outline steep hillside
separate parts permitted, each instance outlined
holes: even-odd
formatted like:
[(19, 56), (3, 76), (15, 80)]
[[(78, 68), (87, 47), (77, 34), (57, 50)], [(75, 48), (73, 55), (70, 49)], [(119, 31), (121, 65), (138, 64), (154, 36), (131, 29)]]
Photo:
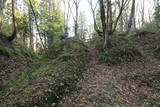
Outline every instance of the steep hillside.
[(4, 83), (10, 80), (11, 79), (10, 76), (13, 75), (19, 75), (24, 72), (25, 72), (25, 69), (29, 68), (34, 64), (40, 63), (39, 62), (36, 57), (32, 56), (29, 50), (28, 53), (26, 49), (26, 53), (24, 49), (22, 51), (22, 47), (20, 48), (21, 47), (16, 45), (19, 45), (9, 43), (7, 39), (4, 35), (0, 35), (0, 79), (1, 91), (3, 88), (3, 83)]
[[(1, 80), (0, 103), (2, 107), (33, 107), (37, 106), (44, 107), (52, 107), (56, 106), (61, 107), (68, 107), (91, 106), (110, 107), (114, 106), (121, 107), (160, 107), (160, 81), (159, 77), (160, 75), (160, 71), (159, 46), (160, 48), (159, 40), (160, 36), (159, 33), (151, 34), (146, 33), (142, 35), (140, 34), (132, 35), (124, 38), (122, 37), (112, 39), (112, 46), (109, 51), (100, 49), (99, 45), (96, 46), (92, 44), (88, 49), (87, 45), (80, 41), (75, 39), (67, 39), (63, 41), (59, 44), (61, 48), (48, 50), (48, 56), (40, 60), (31, 50), (25, 50), (19, 45), (6, 42), (1, 43), (2, 47), (6, 47), (1, 49), (1, 60), (0, 64), (1, 69), (0, 74)], [(101, 52), (105, 52), (108, 54), (101, 54)], [(104, 56), (99, 59), (99, 55)], [(105, 57), (105, 60), (100, 59)], [(118, 54), (114, 54), (115, 51)], [(112, 63), (118, 61), (118, 63)]]
[[(157, 57), (155, 53), (157, 52), (158, 44), (155, 42), (158, 42), (160, 37), (159, 33), (153, 34), (148, 34), (148, 33), (144, 35), (132, 35), (130, 40), (134, 40), (133, 41), (129, 41), (134, 43), (135, 47), (138, 47), (142, 53), (143, 59), (139, 61), (140, 60), (129, 62), (122, 62), (118, 64), (111, 65), (105, 62), (105, 63), (99, 60), (96, 55), (97, 54), (97, 50), (95, 48), (91, 48), (92, 57), (90, 63), (87, 73), (84, 74), (84, 79), (81, 83), (80, 81), (79, 86), (78, 86), (80, 90), (77, 91), (73, 94), (69, 96), (65, 96), (61, 102), (58, 106), (59, 107), (81, 107), (79, 106), (86, 107), (159, 107), (160, 105), (160, 77), (159, 79), (160, 73), (160, 61)], [(119, 44), (120, 40), (119, 42), (115, 43)], [(127, 41), (126, 44), (128, 43)], [(114, 49), (115, 51), (115, 46)]]
[[(46, 57), (42, 59), (38, 59), (39, 57), (33, 52), (25, 47), (25, 48), (20, 46), (20, 44), (11, 44), (6, 41), (6, 44), (4, 39), (0, 46), (4, 48), (1, 48), (0, 63), (0, 76), (1, 80), (0, 97), (0, 106), (3, 107), (25, 107), (46, 106), (44, 107), (51, 106), (55, 106), (64, 95), (67, 95), (75, 90), (77, 82), (82, 79), (82, 75), (85, 71), (87, 66), (87, 63), (89, 59), (87, 46), (80, 41), (70, 39), (68, 40), (63, 42), (63, 50), (58, 54), (56, 59), (49, 59)], [(50, 53), (50, 58), (52, 54), (53, 53)], [(66, 41), (71, 41), (69, 42)]]

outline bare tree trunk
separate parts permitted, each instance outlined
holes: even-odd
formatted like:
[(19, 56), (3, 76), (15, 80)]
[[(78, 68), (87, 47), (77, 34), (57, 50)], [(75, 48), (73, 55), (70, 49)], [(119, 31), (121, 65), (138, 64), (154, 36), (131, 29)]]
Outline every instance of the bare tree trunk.
[(47, 38), (46, 31), (44, 31), (44, 37), (45, 47), (46, 49), (48, 45), (47, 42), (48, 41)]
[(7, 0), (0, 0), (0, 30), (1, 32), (3, 21), (3, 10), (5, 6), (4, 5), (6, 1)]
[[(108, 31), (107, 27), (108, 23), (108, 16), (107, 19), (107, 25), (106, 22), (106, 18), (105, 14), (104, 1), (103, 0), (99, 0), (100, 11), (100, 15), (102, 27), (103, 32), (102, 30), (103, 34), (104, 40), (103, 48), (105, 48), (107, 44), (107, 43), (108, 39), (107, 41), (108, 37)], [(107, 10), (108, 12), (108, 9)]]
[(1, 30), (2, 24), (3, 20), (2, 22), (3, 16), (3, 0), (0, 0), (0, 32)]
[(126, 30), (125, 34), (128, 34), (131, 28), (134, 16), (135, 16), (135, 0), (133, 0), (132, 3), (131, 11), (128, 25), (127, 32)]
[[(123, 32), (123, 13), (121, 13), (120, 20), (120, 32)], [(118, 4), (119, 10), (121, 9), (121, 5), (120, 0), (118, 0)]]
[(142, 17), (141, 15), (142, 19), (142, 21), (141, 19), (142, 23), (141, 27), (145, 26), (144, 25), (144, 0), (143, 0), (142, 7), (142, 13), (141, 11)]
[(32, 23), (32, 16), (30, 12), (30, 9), (29, 12), (29, 26), (30, 38), (30, 46), (32, 50), (34, 46), (33, 47), (34, 43), (33, 44), (34, 40), (33, 41), (34, 37), (33, 39), (33, 34), (32, 30), (33, 32)]
[(106, 19), (105, 14), (104, 1), (103, 0), (99, 0), (100, 10), (100, 14), (101, 22), (103, 29), (102, 28), (103, 32), (103, 36), (105, 37), (106, 25)]
[[(120, 9), (119, 12), (119, 13), (115, 21), (114, 26), (113, 25), (113, 18), (112, 14), (113, 16), (112, 9), (112, 4), (111, 0), (107, 1), (107, 11), (105, 14), (104, 2), (103, 0), (99, 0), (100, 12), (101, 21), (103, 30), (104, 39), (104, 43), (103, 47), (104, 49), (107, 45), (109, 48), (109, 45), (111, 45), (109, 38), (109, 36), (113, 34), (115, 31), (119, 20), (122, 14), (124, 7), (124, 6), (127, 2), (129, 0), (125, 0), (127, 1), (125, 3), (124, 0), (122, 0), (122, 4)], [(104, 15), (107, 13), (107, 16)]]
[(112, 32), (113, 24), (112, 11), (112, 7), (111, 0), (108, 0), (108, 6), (107, 4), (108, 10), (108, 32)]
[(53, 12), (55, 9), (55, 0), (49, 0), (50, 8)]
[(75, 28), (74, 29), (75, 37), (78, 36), (78, 25), (79, 11), (79, 5), (81, 0), (73, 0), (75, 7), (76, 14), (74, 15), (76, 15), (74, 19), (76, 20), (74, 20)]
[(78, 15), (79, 17), (78, 9), (78, 5), (76, 4), (75, 3), (76, 7), (76, 14), (75, 27), (75, 36), (78, 36)]
[(38, 31), (40, 40), (42, 44), (43, 48), (45, 48), (45, 46), (43, 42), (43, 38), (41, 36), (40, 30), (38, 25), (37, 18), (35, 12), (33, 8), (33, 6), (31, 2), (31, 0), (29, 0), (30, 6), (35, 19), (35, 22), (37, 30)]
[(124, 28), (123, 27), (124, 22), (123, 24), (123, 16), (121, 16), (120, 19), (120, 30), (122, 33)]
[(14, 4), (14, 0), (12, 0), (12, 13), (13, 27), (13, 31), (12, 35), (8, 38), (9, 41), (13, 41), (16, 37), (17, 33), (16, 28), (16, 24), (15, 13)]
[(2, 30), (3, 18), (3, 10), (1, 10), (0, 13), (0, 32)]
[(96, 13), (95, 15), (96, 11), (95, 13), (97, 5), (98, 2), (97, 2), (95, 7), (93, 7), (93, 3), (92, 0), (88, 0), (88, 2), (90, 5), (93, 19), (94, 25), (94, 29), (98, 35), (102, 37), (103, 36), (104, 36), (100, 30), (98, 29), (96, 19)]

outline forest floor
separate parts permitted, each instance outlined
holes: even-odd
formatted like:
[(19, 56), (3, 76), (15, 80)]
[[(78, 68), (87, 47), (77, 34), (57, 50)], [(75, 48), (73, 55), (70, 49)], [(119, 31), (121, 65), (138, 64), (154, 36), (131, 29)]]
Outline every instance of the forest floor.
[[(23, 98), (25, 102), (23, 107), (35, 107), (31, 105), (27, 105), (29, 100), (31, 103), (40, 102), (41, 107), (46, 100), (41, 101), (42, 97), (46, 98), (48, 94), (45, 95), (45, 92), (56, 93), (48, 98), (52, 100), (49, 103), (49, 107), (50, 107), (50, 103), (54, 104), (53, 99), (56, 96), (60, 97), (60, 103), (59, 100), (55, 103), (59, 102), (58, 107), (160, 107), (160, 60), (155, 57), (154, 52), (154, 47), (156, 42), (160, 37), (160, 32), (155, 34), (150, 34), (138, 36), (133, 38), (132, 41), (135, 45), (137, 47), (142, 51), (144, 59), (140, 62), (127, 62), (119, 64), (113, 65), (108, 65), (97, 58), (98, 51), (92, 44), (89, 49), (91, 58), (88, 66), (88, 62), (84, 63), (84, 62), (88, 56), (79, 59), (74, 64), (68, 61), (60, 62), (54, 64), (49, 62), (46, 63), (45, 61), (41, 62), (30, 57), (22, 54), (22, 55), (5, 56), (0, 54), (0, 106), (5, 107), (5, 105), (9, 105), (8, 107), (13, 107), (13, 105), (18, 103), (23, 104)], [(81, 77), (80, 74), (83, 74), (83, 79), (74, 79), (76, 73), (76, 77)], [(87, 64), (88, 70), (82, 69)], [(73, 93), (68, 93), (68, 88)], [(73, 88), (73, 87), (77, 87), (75, 92)], [(76, 53), (83, 52), (80, 50)], [(21, 71), (31, 71), (29, 72), (23, 72)], [(15, 79), (10, 75), (14, 75)], [(20, 106), (14, 106), (15, 107), (22, 107)], [(77, 49), (82, 49), (81, 47)], [(1, 82), (3, 84), (1, 87)], [(54, 87), (58, 87), (57, 89)], [(34, 106), (37, 107), (37, 105)]]
[[(61, 43), (64, 43), (60, 46), (64, 49), (57, 55), (56, 59), (52, 58), (38, 56), (33, 50), (29, 50), (29, 48), (25, 47), (27, 45), (19, 44), (12, 44), (7, 41), (4, 35), (4, 39), (0, 39), (0, 107), (54, 107), (64, 95), (68, 95), (75, 90), (77, 82), (82, 78), (82, 75), (86, 68), (89, 61), (88, 48), (83, 42), (71, 39), (68, 40), (72, 42), (65, 41)], [(52, 52), (49, 56), (54, 55)], [(73, 49), (68, 48), (69, 45)], [(67, 43), (73, 43), (68, 45)]]
[(109, 66), (104, 63), (99, 61), (97, 58), (96, 53), (97, 53), (94, 47), (93, 46), (90, 50), (91, 55), (91, 60), (89, 65), (88, 70), (84, 75), (84, 79), (80, 82), (79, 82), (77, 90), (75, 93), (69, 96), (65, 96), (61, 101), (58, 106), (59, 107), (160, 107), (160, 60), (159, 60), (154, 57), (153, 56), (153, 52), (152, 45), (155, 41), (156, 37), (160, 34), (155, 34), (153, 35), (148, 35), (145, 37), (140, 37), (136, 39), (135, 40), (136, 45), (143, 51), (145, 59), (141, 62), (132, 62)]

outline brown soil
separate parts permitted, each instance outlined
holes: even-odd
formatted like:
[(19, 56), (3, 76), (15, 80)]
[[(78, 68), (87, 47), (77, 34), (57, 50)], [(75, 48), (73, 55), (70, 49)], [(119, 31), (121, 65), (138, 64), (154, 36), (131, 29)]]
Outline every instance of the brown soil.
[[(84, 79), (78, 85), (77, 91), (73, 94), (69, 96), (64, 97), (62, 101), (58, 104), (58, 107), (151, 107), (156, 106), (154, 107), (159, 107), (160, 101), (160, 61), (154, 58), (152, 54), (150, 53), (154, 50), (151, 50), (152, 46), (150, 45), (148, 48), (148, 44), (152, 44), (154, 43), (156, 39), (154, 35), (151, 37), (149, 36), (147, 40), (143, 41), (145, 37), (139, 37), (139, 38), (135, 40), (140, 49), (143, 49), (143, 52), (147, 54), (143, 55), (146, 57), (143, 62), (134, 62), (123, 64), (109, 66), (103, 63), (102, 63), (97, 59), (95, 49), (93, 48), (91, 49), (92, 57), (88, 70), (84, 75)], [(151, 105), (149, 102), (149, 99), (155, 99), (157, 100), (156, 104)]]

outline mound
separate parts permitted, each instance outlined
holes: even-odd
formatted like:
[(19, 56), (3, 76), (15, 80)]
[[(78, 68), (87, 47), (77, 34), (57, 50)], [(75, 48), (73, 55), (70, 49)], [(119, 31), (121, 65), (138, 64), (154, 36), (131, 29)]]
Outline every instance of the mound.
[[(81, 42), (72, 42), (72, 39), (71, 41), (71, 47), (66, 45), (66, 41), (63, 50), (60, 54), (57, 54), (57, 58), (55, 59), (49, 60), (46, 58), (41, 61), (40, 60), (38, 64), (33, 64), (30, 61), (29, 63), (23, 58), (19, 56), (15, 56), (14, 63), (16, 58), (17, 59), (18, 59), (22, 61), (22, 62), (19, 61), (17, 64), (11, 63), (10, 64), (17, 68), (22, 68), (19, 66), (23, 66), (24, 68), (20, 70), (21, 73), (17, 75), (17, 73), (14, 75), (10, 76), (9, 80), (5, 82), (3, 82), (2, 89), (0, 92), (0, 103), (2, 107), (25, 107), (46, 106), (44, 107), (51, 106), (55, 106), (62, 97), (72, 92), (76, 89), (76, 85), (79, 80), (82, 79), (82, 75), (86, 69), (88, 61), (89, 56), (88, 55), (87, 47), (83, 47), (86, 46)], [(52, 51), (50, 51), (50, 55), (52, 55)], [(9, 70), (12, 67), (8, 66)], [(7, 59), (11, 61), (11, 58)], [(0, 71), (4, 73), (4, 70)], [(31, 67), (30, 64), (32, 64), (33, 65)], [(15, 70), (11, 72), (15, 72)], [(18, 64), (23, 63), (20, 65)], [(25, 59), (28, 60), (28, 58)], [(15, 55), (11, 56), (12, 57)]]
[(99, 59), (104, 61), (108, 64), (116, 64), (124, 62), (126, 62), (141, 61), (143, 58), (143, 56), (140, 50), (132, 43), (127, 39), (121, 36), (121, 37), (112, 38), (111, 40), (112, 46), (112, 47), (105, 49), (103, 49), (99, 48), (99, 52), (98, 57)]

